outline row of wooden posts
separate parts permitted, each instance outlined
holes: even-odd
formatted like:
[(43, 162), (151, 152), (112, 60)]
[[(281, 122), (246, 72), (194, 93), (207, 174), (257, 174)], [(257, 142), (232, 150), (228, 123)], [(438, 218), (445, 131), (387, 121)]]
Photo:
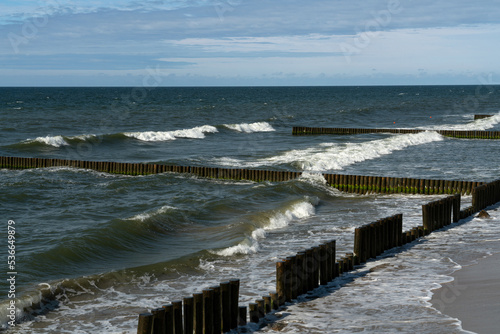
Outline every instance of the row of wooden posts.
[[(298, 178), (303, 174), (300, 172), (247, 169), (235, 169), (212, 167), (165, 165), (161, 164), (129, 163), (100, 161), (87, 161), (55, 159), (13, 157), (0, 157), (0, 168), (20, 169), (58, 167), (69, 167), (95, 170), (100, 172), (130, 175), (145, 175), (169, 172), (186, 173), (202, 177), (222, 179), (279, 182), (287, 181)], [(370, 176), (335, 174), (322, 174), (329, 185), (341, 191), (360, 194), (373, 193), (393, 193), (426, 194), (430, 195), (439, 194), (452, 194), (457, 193), (470, 194), (472, 189), (484, 183), (478, 182), (451, 180), (440, 180)]]
[(181, 300), (174, 301), (161, 307), (139, 315), (138, 334), (204, 334), (225, 333), (241, 325), (246, 325), (246, 308), (238, 305), (240, 280), (236, 279), (220, 283), (220, 285), (210, 287)]
[[(429, 130), (419, 129), (380, 128), (332, 128), (310, 127), (293, 127), (292, 134), (295, 135), (309, 135), (330, 134), (345, 135), (356, 134), (381, 133), (404, 134), (414, 134), (424, 132)], [(477, 139), (500, 139), (500, 131), (465, 130), (431, 130), (438, 133), (443, 136), (456, 138)]]
[(460, 211), (461, 195), (456, 194), (422, 205), (422, 225), (403, 232), (403, 214), (397, 214), (356, 228), (354, 234), (354, 246), (353, 253), (348, 253), (336, 259), (336, 240), (331, 240), (283, 258), (276, 263), (276, 290), (246, 306), (238, 306), (239, 280), (235, 279), (204, 290), (189, 297), (139, 315), (138, 334), (176, 333), (181, 334), (225, 333), (240, 326), (245, 326), (248, 321), (257, 323), (269, 313), (313, 290), (354, 269), (390, 249), (404, 245), (469, 216), (487, 207), (500, 201), (500, 179), (475, 187), (472, 191), (472, 206)]

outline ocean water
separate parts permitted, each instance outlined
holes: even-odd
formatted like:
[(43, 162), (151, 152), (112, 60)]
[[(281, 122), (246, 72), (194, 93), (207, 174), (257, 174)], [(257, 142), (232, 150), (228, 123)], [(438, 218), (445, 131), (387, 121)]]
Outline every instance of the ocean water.
[[(0, 248), (4, 250), (0, 276), (0, 323), (7, 333), (135, 333), (138, 314), (232, 278), (241, 279), (240, 304), (247, 304), (275, 289), (275, 261), (326, 240), (337, 239), (337, 255), (352, 251), (355, 227), (398, 213), (403, 213), (405, 230), (421, 224), (421, 205), (440, 196), (411, 195), (358, 195), (342, 193), (327, 186), (319, 172), (477, 181), (490, 181), (500, 178), (499, 141), (455, 139), (439, 136), (433, 129), (500, 130), (500, 86), (397, 86), (393, 87), (271, 87), (197, 88), (0, 88), (0, 156), (11, 156), (129, 162), (150, 162), (182, 165), (304, 171), (302, 178), (282, 183), (216, 180), (172, 173), (134, 177), (67, 168), (20, 170), (0, 170), (0, 201), (3, 226)], [(500, 249), (500, 211), (491, 207), (492, 219), (482, 220), (472, 217), (395, 252), (389, 253), (311, 293), (278, 314), (267, 318), (260, 328), (249, 324), (247, 331), (273, 331), (272, 326), (280, 326), (285, 333), (334, 333), (373, 332), (464, 333), (458, 320), (444, 315), (446, 304), (435, 308), (429, 303), (433, 290), (452, 279), (450, 273)], [(292, 126), (415, 128), (430, 130), (419, 134), (392, 135), (387, 134), (291, 136)], [(8, 220), (16, 221), (16, 279), (15, 288), (18, 323), (9, 329), (8, 236)], [(474, 114), (490, 114), (494, 117), (474, 121)], [(463, 205), (470, 205), (471, 197), (463, 196)]]

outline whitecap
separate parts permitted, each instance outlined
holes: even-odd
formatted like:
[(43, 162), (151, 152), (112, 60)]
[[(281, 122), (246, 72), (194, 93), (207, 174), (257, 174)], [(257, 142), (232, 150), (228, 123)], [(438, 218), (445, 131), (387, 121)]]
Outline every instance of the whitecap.
[(261, 132), (271, 132), (276, 130), (268, 123), (266, 122), (256, 122), (254, 123), (228, 124), (224, 124), (224, 126), (230, 129), (235, 131), (248, 133)]

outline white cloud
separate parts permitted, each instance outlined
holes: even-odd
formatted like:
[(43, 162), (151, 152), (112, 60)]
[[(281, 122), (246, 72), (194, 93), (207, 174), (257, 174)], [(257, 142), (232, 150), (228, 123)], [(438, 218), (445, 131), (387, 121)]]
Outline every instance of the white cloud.
[[(500, 72), (497, 60), (500, 49), (496, 42), (500, 32), (500, 24), (496, 23), (500, 14), (500, 8), (494, 0), (484, 0), (481, 4), (460, 0), (449, 2), (399, 0), (338, 2), (321, 0), (253, 1), (230, 0), (124, 1), (72, 0), (16, 1), (4, 0), (0, 7), (0, 35), (0, 68), (13, 71), (31, 68), (33, 75), (57, 69), (60, 76), (105, 75), (111, 77), (123, 75), (140, 76), (137, 71), (160, 60), (165, 65), (170, 62), (169, 75), (215, 78), (255, 77), (264, 78), (295, 76), (305, 77), (372, 76), (376, 73), (406, 77), (460, 73)], [(43, 13), (40, 8), (46, 11), (47, 18), (33, 29), (29, 29), (30, 20), (27, 16)], [(16, 51), (7, 37), (13, 34), (23, 38)], [(2, 19), (16, 16), (25, 23), (1, 25)], [(98, 66), (91, 59), (105, 59)], [(19, 72), (20, 77), (29, 77), (29, 72)], [(54, 60), (64, 60), (68, 64), (56, 64)], [(399, 4), (391, 13), (391, 4)], [(107, 64), (113, 65), (106, 73)]]

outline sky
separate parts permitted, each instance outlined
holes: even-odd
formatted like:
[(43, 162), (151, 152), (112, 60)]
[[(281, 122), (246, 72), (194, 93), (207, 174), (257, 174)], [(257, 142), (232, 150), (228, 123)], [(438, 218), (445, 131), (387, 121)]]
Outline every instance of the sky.
[(425, 0), (300, 0), (153, 0), (133, 1), (121, 0), (0, 0), (0, 86), (234, 86), (391, 85), (500, 84), (500, 0), (463, 1)]

